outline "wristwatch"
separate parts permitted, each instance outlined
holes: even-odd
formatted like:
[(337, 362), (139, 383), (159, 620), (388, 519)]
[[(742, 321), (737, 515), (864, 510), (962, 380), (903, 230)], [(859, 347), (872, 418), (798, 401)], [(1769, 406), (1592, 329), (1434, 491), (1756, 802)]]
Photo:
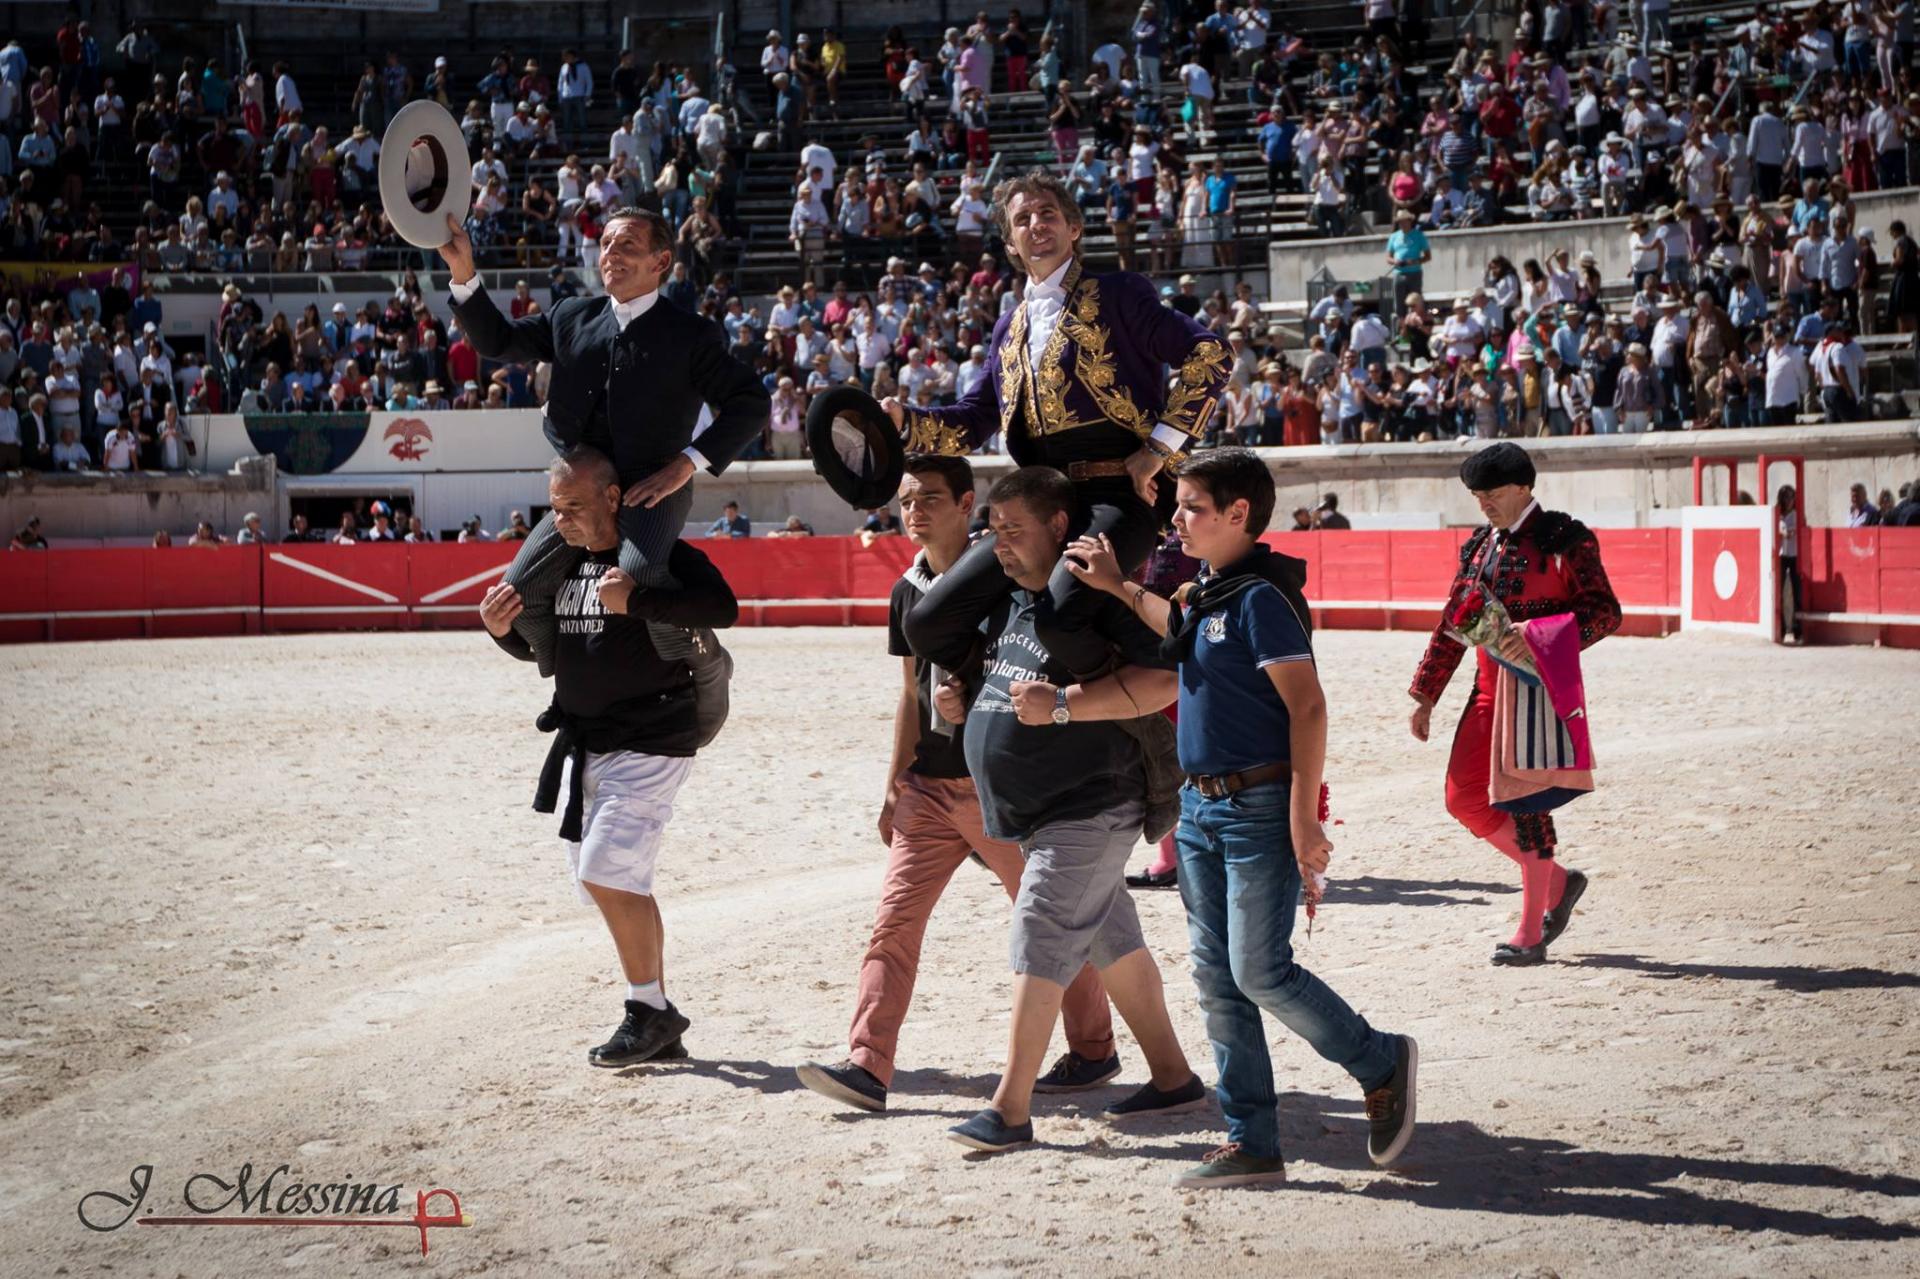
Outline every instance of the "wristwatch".
[(1056, 690), (1056, 701), (1051, 717), (1054, 725), (1065, 725), (1070, 722), (1071, 716), (1067, 701), (1067, 691), (1065, 687), (1061, 687)]

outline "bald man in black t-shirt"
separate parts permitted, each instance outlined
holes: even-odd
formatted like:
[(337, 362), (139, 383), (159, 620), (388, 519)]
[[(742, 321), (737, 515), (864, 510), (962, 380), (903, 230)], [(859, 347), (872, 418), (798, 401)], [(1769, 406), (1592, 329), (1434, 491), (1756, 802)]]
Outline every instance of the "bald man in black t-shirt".
[[(582, 445), (554, 463), (549, 475), (553, 528), (582, 557), (554, 595), (554, 699), (540, 726), (558, 730), (534, 807), (551, 812), (566, 774), (567, 809), (561, 830), (579, 895), (599, 907), (612, 935), (628, 987), (624, 1021), (607, 1042), (589, 1051), (589, 1063), (609, 1068), (687, 1056), (680, 1037), (690, 1023), (665, 997), (663, 987), (663, 926), (651, 884), (665, 827), (702, 739), (694, 673), (685, 658), (663, 656), (653, 638), (663, 628), (686, 632), (733, 625), (739, 608), (728, 583), (705, 555), (683, 542), (673, 542), (667, 561), (675, 589), (641, 588), (619, 565), (621, 487), (617, 470), (606, 455)], [(534, 661), (534, 651), (512, 624), (523, 608), (516, 589), (503, 581), (489, 590), (481, 605), (482, 619), (497, 644), (518, 659)]]

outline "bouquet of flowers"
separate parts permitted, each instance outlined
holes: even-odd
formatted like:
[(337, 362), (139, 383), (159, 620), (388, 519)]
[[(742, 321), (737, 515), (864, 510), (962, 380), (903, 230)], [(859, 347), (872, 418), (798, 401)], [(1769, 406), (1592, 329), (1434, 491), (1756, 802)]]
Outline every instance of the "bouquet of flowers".
[(1513, 660), (1501, 651), (1502, 643), (1515, 629), (1511, 616), (1499, 601), (1480, 586), (1474, 586), (1448, 604), (1446, 621), (1449, 633), (1462, 643), (1485, 648), (1494, 661), (1528, 684), (1540, 684), (1539, 675), (1531, 660)]

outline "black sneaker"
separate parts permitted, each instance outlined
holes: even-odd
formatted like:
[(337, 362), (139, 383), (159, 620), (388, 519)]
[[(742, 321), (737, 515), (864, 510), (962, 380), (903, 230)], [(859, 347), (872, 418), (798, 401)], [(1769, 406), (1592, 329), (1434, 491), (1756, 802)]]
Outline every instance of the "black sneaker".
[(1178, 872), (1176, 867), (1160, 873), (1148, 872), (1125, 875), (1125, 883), (1128, 888), (1138, 890), (1178, 889)]
[(811, 1061), (796, 1068), (796, 1074), (802, 1084), (816, 1093), (864, 1110), (877, 1112), (886, 1110), (888, 1088), (868, 1071), (848, 1059), (830, 1066)]
[(1048, 1071), (1037, 1079), (1033, 1090), (1042, 1093), (1062, 1093), (1088, 1090), (1110, 1081), (1120, 1073), (1121, 1063), (1117, 1054), (1100, 1061), (1090, 1060), (1070, 1051), (1062, 1054)]
[(981, 1111), (964, 1123), (948, 1129), (949, 1139), (978, 1151), (989, 1153), (999, 1153), (1033, 1142), (1034, 1130), (1030, 1120), (1019, 1125), (1008, 1125), (997, 1111), (989, 1108)]
[(1393, 1076), (1387, 1084), (1365, 1094), (1365, 1110), (1369, 1123), (1368, 1154), (1376, 1166), (1386, 1166), (1402, 1153), (1412, 1137), (1416, 1119), (1416, 1081), (1418, 1061), (1417, 1045), (1413, 1037), (1402, 1035), (1399, 1039), (1398, 1059)]
[(666, 1009), (659, 1010), (639, 1001), (626, 1000), (626, 1017), (607, 1042), (590, 1050), (588, 1056), (591, 1065), (608, 1068), (632, 1065), (662, 1057), (668, 1048), (676, 1043), (691, 1023), (669, 1003)]
[(1151, 1115), (1180, 1113), (1206, 1104), (1208, 1097), (1206, 1087), (1197, 1075), (1191, 1075), (1186, 1083), (1173, 1090), (1162, 1092), (1149, 1081), (1127, 1097), (1104, 1109), (1103, 1116), (1109, 1120)]
[(1542, 946), (1552, 945), (1565, 930), (1571, 920), (1575, 906), (1588, 887), (1588, 880), (1582, 871), (1568, 869), (1561, 899), (1556, 906), (1544, 913), (1542, 923), (1543, 927)]
[(1547, 946), (1543, 943), (1532, 946), (1517, 946), (1509, 942), (1497, 945), (1489, 962), (1495, 966), (1533, 966), (1547, 963)]

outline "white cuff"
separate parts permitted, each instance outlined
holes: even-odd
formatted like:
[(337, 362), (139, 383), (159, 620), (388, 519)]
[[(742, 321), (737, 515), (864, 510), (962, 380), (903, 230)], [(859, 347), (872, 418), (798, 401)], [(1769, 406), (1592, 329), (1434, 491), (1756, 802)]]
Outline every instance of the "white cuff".
[(450, 283), (450, 296), (453, 303), (465, 303), (478, 289), (481, 283), (477, 271), (473, 278), (463, 283)]
[(1167, 423), (1162, 423), (1155, 427), (1149, 438), (1163, 445), (1171, 452), (1185, 452), (1192, 446), (1192, 439), (1187, 433)]
[(708, 461), (700, 451), (691, 446), (683, 450), (683, 455), (693, 462), (696, 471), (708, 470), (710, 465)]

